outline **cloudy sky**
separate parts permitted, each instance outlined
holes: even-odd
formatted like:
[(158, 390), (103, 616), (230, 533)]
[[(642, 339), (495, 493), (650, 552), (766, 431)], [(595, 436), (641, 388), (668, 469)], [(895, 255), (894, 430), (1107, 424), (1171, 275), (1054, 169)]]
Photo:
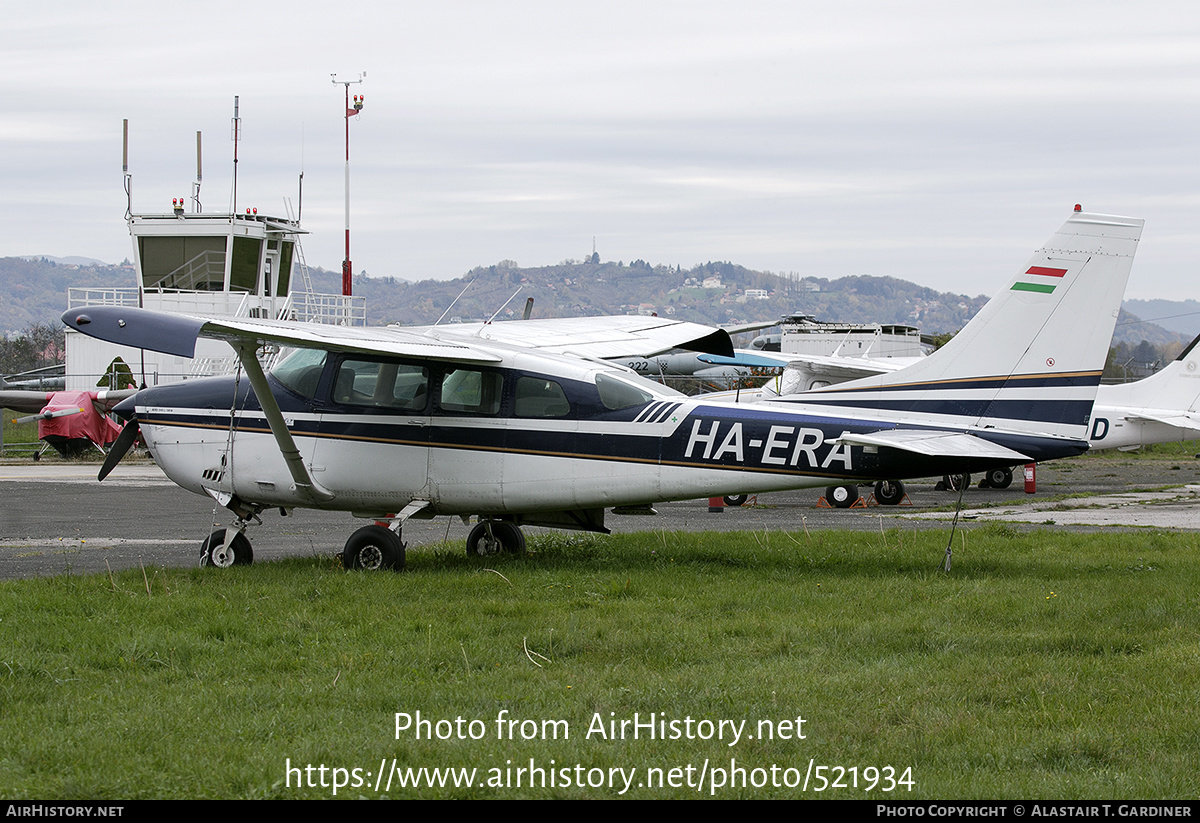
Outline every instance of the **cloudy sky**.
[(343, 256), (344, 88), (330, 81), (365, 76), (363, 114), (351, 122), (352, 254), (356, 271), (414, 279), (459, 277), (472, 267), (511, 258), (523, 266), (549, 265), (598, 250), (603, 259), (683, 265), (716, 260), (807, 276), (892, 275), (941, 289), (988, 295), (1067, 218), (1073, 206), (1148, 219), (1127, 296), (1200, 299), (1200, 8), (1190, 2), (899, 2), (884, 0), (829, 2), (622, 2), (473, 2), (103, 3), (62, 0), (53, 4), (7, 4), (0, 33), (0, 212), (5, 228), (0, 255), (83, 255), (115, 263), (130, 255), (121, 167), (121, 123), (129, 118), (134, 210), (168, 210), (172, 197), (189, 195), (195, 172), (195, 132), (202, 131), (204, 210), (228, 210), (231, 199), (233, 98), (238, 95), (242, 120), (237, 205), (280, 214), (286, 197), (296, 206), (302, 171), (306, 260), (336, 271)]

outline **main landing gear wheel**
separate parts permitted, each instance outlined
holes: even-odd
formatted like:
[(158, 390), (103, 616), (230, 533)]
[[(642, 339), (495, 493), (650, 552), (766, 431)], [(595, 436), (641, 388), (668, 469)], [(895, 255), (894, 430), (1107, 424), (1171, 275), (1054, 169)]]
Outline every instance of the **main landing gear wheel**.
[(524, 535), (516, 525), (507, 521), (484, 521), (477, 524), (468, 535), (466, 549), (469, 556), (487, 556), (503, 552), (523, 555), (526, 547)]
[(835, 507), (840, 508), (850, 508), (860, 497), (857, 485), (847, 484), (848, 485), (831, 486), (826, 489), (826, 500)]
[(944, 489), (948, 491), (961, 491), (970, 486), (970, 474), (954, 474), (944, 475), (943, 479)]
[(731, 496), (726, 496), (722, 499), (726, 506), (733, 507), (739, 507), (745, 504), (748, 499), (748, 495), (744, 494)]
[(378, 525), (370, 525), (361, 528), (352, 534), (345, 545), (343, 553), (343, 565), (346, 570), (362, 569), (371, 570), (391, 569), (402, 570), (405, 564), (405, 546), (398, 535), (389, 529)]
[(226, 568), (236, 565), (250, 565), (253, 561), (253, 554), (250, 542), (243, 533), (239, 532), (235, 534), (227, 550), (225, 544), (227, 529), (217, 529), (211, 533), (201, 546), (200, 565)]
[(905, 495), (905, 490), (902, 482), (898, 481), (880, 481), (875, 484), (874, 493), (877, 502), (883, 505), (899, 505)]
[(1008, 488), (1012, 483), (1013, 475), (1012, 469), (1006, 468), (1004, 469), (995, 469), (986, 473), (985, 478), (986, 486), (991, 488), (1002, 489)]

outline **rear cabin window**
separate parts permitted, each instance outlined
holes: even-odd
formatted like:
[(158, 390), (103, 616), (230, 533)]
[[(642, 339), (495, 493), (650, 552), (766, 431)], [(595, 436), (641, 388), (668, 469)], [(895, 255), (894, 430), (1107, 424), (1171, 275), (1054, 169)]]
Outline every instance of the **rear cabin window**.
[(446, 412), (478, 414), (496, 414), (500, 409), (503, 380), (501, 374), (471, 369), (457, 369), (446, 373), (442, 381), (439, 408)]

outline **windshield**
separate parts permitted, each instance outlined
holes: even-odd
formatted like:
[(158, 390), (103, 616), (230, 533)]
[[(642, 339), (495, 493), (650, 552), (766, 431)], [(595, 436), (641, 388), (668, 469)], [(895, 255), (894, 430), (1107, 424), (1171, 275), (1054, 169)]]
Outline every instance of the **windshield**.
[(681, 393), (636, 375), (616, 375), (600, 372), (596, 377), (596, 384), (602, 404), (609, 410), (618, 410), (646, 404), (661, 396), (682, 397)]
[(305, 397), (311, 398), (315, 396), (328, 352), (317, 349), (299, 349), (282, 361), (271, 371), (271, 375), (288, 388)]

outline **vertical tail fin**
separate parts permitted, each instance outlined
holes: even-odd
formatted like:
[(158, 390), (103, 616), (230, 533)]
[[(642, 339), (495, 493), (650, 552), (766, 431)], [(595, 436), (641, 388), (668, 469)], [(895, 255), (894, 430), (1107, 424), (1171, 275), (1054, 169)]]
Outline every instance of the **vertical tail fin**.
[(949, 343), (917, 364), (901, 370), (805, 393), (802, 402), (855, 408), (860, 413), (882, 412), (926, 425), (984, 428), (1086, 439), (1086, 428), (1144, 220), (1076, 212)]
[(1180, 354), (1177, 358), (1158, 372), (1146, 378), (1130, 383), (1101, 387), (1097, 396), (1097, 403), (1112, 407), (1147, 410), (1151, 409), (1184, 413), (1194, 413), (1200, 410), (1200, 348), (1196, 348), (1200, 340), (1198, 335)]

